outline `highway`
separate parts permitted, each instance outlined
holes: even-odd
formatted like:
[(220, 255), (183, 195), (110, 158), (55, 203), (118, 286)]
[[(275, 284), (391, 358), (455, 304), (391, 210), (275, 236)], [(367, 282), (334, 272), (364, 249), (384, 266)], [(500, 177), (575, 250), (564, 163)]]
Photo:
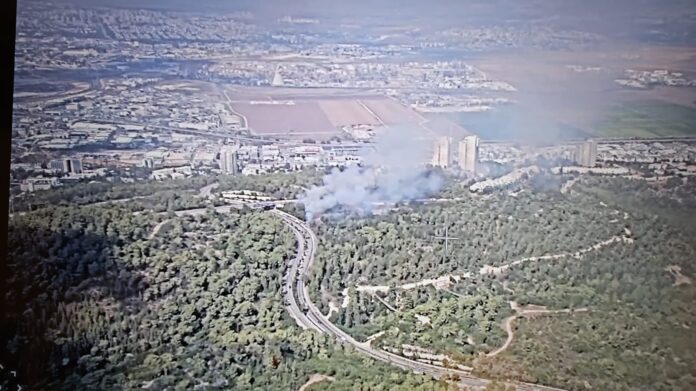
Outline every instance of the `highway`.
[[(318, 241), (316, 236), (307, 223), (279, 209), (272, 209), (269, 211), (279, 217), (294, 233), (297, 240), (297, 252), (295, 257), (291, 262), (282, 279), (282, 289), (284, 303), (291, 317), (296, 320), (297, 324), (304, 329), (311, 329), (323, 334), (327, 334), (344, 343), (352, 345), (355, 350), (376, 360), (384, 362), (408, 371), (429, 375), (438, 379), (445, 378), (451, 381), (457, 379), (462, 386), (479, 389), (484, 387), (491, 381), (471, 375), (470, 371), (452, 368), (446, 368), (417, 361), (372, 347), (370, 343), (364, 342), (359, 342), (329, 321), (319, 310), (311, 300), (305, 283), (307, 272), (313, 263)], [(508, 382), (520, 391), (565, 391), (558, 388), (518, 382)], [(239, 202), (232, 204), (218, 206), (213, 208), (216, 212), (227, 213), (231, 208), (240, 207), (245, 204), (252, 207), (263, 206), (276, 202)], [(200, 215), (208, 212), (208, 207), (175, 211), (176, 216), (193, 215)], [(139, 197), (98, 202), (90, 205), (98, 205), (106, 203), (119, 203), (129, 201)], [(283, 200), (282, 204), (295, 202), (297, 200)]]
[[(372, 358), (412, 372), (430, 375), (436, 378), (457, 379), (460, 385), (479, 389), (484, 387), (491, 381), (474, 376), (468, 371), (459, 369), (442, 367), (413, 360), (372, 347), (369, 343), (359, 342), (337, 327), (324, 316), (310, 299), (305, 283), (308, 270), (313, 263), (318, 241), (314, 233), (305, 222), (281, 210), (274, 209), (270, 212), (281, 218), (293, 231), (297, 239), (298, 245), (297, 255), (291, 262), (283, 278), (283, 294), (286, 307), (292, 318), (304, 329), (311, 329), (323, 334), (327, 334), (345, 343), (352, 345), (355, 350)], [(562, 389), (526, 383), (512, 382), (508, 383), (521, 391), (539, 390), (544, 391), (564, 391)]]

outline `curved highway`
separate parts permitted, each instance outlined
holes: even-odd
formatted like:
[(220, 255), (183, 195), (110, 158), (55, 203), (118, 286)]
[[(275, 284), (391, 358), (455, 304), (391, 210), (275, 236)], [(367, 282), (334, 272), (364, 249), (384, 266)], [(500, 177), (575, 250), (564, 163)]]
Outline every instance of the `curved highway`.
[[(297, 239), (298, 245), (297, 255), (292, 261), (283, 277), (283, 294), (285, 303), (290, 314), (300, 326), (306, 329), (311, 329), (323, 334), (327, 334), (343, 342), (351, 345), (358, 351), (372, 358), (413, 372), (431, 375), (436, 378), (459, 379), (460, 385), (476, 388), (484, 388), (490, 381), (473, 376), (470, 372), (458, 369), (441, 367), (413, 360), (372, 347), (369, 343), (362, 343), (357, 341), (327, 319), (311, 301), (305, 283), (306, 273), (313, 261), (318, 241), (314, 233), (305, 222), (281, 210), (274, 209), (270, 211), (280, 217), (293, 231)], [(538, 390), (549, 391), (564, 391), (560, 389), (532, 384), (515, 382), (510, 384), (515, 386), (517, 390), (524, 391)]]

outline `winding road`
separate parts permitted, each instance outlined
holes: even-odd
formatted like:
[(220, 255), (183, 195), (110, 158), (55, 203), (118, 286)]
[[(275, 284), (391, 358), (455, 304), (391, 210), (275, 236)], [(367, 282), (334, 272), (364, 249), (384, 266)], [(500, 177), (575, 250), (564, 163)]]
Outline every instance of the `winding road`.
[[(313, 262), (318, 240), (313, 232), (305, 222), (281, 210), (274, 209), (269, 212), (281, 218), (286, 225), (291, 228), (297, 239), (298, 245), (296, 257), (292, 260), (283, 278), (283, 295), (286, 307), (292, 318), (304, 329), (311, 329), (323, 334), (329, 335), (344, 343), (349, 344), (357, 351), (376, 360), (384, 362), (409, 371), (425, 374), (438, 378), (457, 379), (460, 385), (479, 389), (484, 387), (491, 381), (474, 376), (468, 371), (452, 368), (446, 368), (413, 360), (372, 347), (369, 342), (359, 342), (333, 324), (319, 310), (311, 300), (305, 283), (307, 271)], [(526, 383), (510, 382), (516, 389), (522, 391), (538, 390), (543, 391), (564, 391), (556, 388)]]

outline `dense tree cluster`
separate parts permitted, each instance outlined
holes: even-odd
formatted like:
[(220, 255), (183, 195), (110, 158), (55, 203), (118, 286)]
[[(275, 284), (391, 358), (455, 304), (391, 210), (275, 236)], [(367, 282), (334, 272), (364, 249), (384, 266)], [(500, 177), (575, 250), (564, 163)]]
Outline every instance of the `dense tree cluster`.
[[(633, 244), (622, 246), (608, 247), (592, 253), (582, 260), (566, 259), (553, 264), (540, 264), (512, 271), (509, 276), (509, 287), (518, 293), (520, 303), (532, 303), (558, 307), (564, 306), (587, 307), (589, 311), (566, 317), (545, 317), (518, 321), (519, 339), (507, 353), (481, 365), (480, 372), (488, 376), (500, 374), (510, 367), (525, 368), (514, 376), (521, 378), (528, 377), (574, 390), (586, 389), (586, 383), (596, 389), (635, 390), (690, 390), (696, 388), (696, 340), (690, 330), (696, 323), (696, 311), (693, 307), (696, 295), (693, 283), (696, 271), (693, 261), (696, 257), (696, 225), (688, 219), (675, 218), (675, 215), (694, 216), (696, 207), (673, 196), (684, 191), (681, 181), (648, 186), (645, 182), (625, 181), (609, 181), (596, 178), (578, 188), (576, 198), (597, 197), (609, 207), (622, 208), (630, 215)], [(689, 280), (679, 280), (667, 270), (676, 265), (680, 274)], [(644, 189), (639, 193), (634, 192), (636, 187)], [(550, 363), (545, 357), (555, 357)]]
[[(623, 224), (606, 224), (612, 217), (612, 211), (595, 204), (579, 204), (571, 200), (561, 199), (550, 204), (547, 196), (531, 193), (523, 193), (514, 198), (499, 194), (488, 196), (464, 196), (460, 201), (402, 208), (385, 215), (364, 218), (354, 217), (338, 220), (324, 220), (315, 226), (321, 239), (315, 270), (317, 280), (333, 294), (338, 294), (345, 287), (355, 282), (377, 284), (403, 283), (455, 272), (474, 271), (485, 265), (500, 265), (522, 258), (542, 254), (579, 250), (623, 232)], [(450, 253), (445, 255), (442, 238), (447, 227), (449, 237), (457, 238), (450, 242)]]
[(108, 201), (130, 199), (135, 203), (128, 203), (136, 210), (152, 210), (159, 211), (171, 209), (178, 210), (199, 207), (205, 202), (196, 196), (200, 188), (215, 183), (220, 184), (213, 192), (228, 190), (248, 190), (259, 191), (279, 199), (295, 199), (307, 187), (319, 181), (321, 172), (311, 170), (289, 173), (277, 173), (249, 176), (202, 176), (166, 181), (147, 181), (131, 183), (113, 182), (97, 182), (69, 184), (58, 188), (38, 192), (15, 198), (13, 205), (14, 211), (21, 211), (56, 205), (82, 205)]
[(334, 376), (337, 381), (325, 384), (330, 390), (357, 387), (364, 390), (439, 390), (445, 387), (423, 376), (406, 374), (389, 366), (372, 362), (329, 338), (297, 327), (287, 314), (281, 299), (281, 278), (289, 258), (296, 252), (294, 235), (278, 218), (264, 212), (234, 211), (225, 215), (211, 211), (201, 215), (176, 217), (168, 214), (135, 213), (120, 204), (95, 206), (46, 208), (12, 218), (9, 233), (10, 257), (8, 279), (1, 283), (5, 305), (2, 315), (2, 364), (17, 371), (19, 383), (33, 389), (194, 389), (285, 390), (298, 388), (313, 373), (319, 372)]
[(148, 196), (161, 192), (172, 191), (193, 191), (216, 181), (214, 177), (195, 177), (164, 182), (151, 181), (131, 183), (113, 182), (96, 182), (68, 184), (62, 187), (44, 191), (40, 191), (15, 198), (13, 207), (17, 211), (33, 209), (47, 206), (64, 205), (62, 206), (91, 204), (98, 202)]
[[(689, 332), (696, 320), (692, 303), (696, 300), (696, 268), (692, 262), (696, 257), (696, 225), (690, 217), (696, 215), (690, 182), (679, 180), (649, 184), (641, 181), (590, 177), (575, 185), (571, 194), (561, 195), (556, 182), (552, 187), (530, 182), (512, 197), (509, 191), (474, 197), (452, 187), (446, 191), (458, 200), (447, 203), (405, 206), (384, 215), (318, 221), (315, 225), (321, 241), (310, 281), (311, 292), (325, 314), (331, 311), (331, 319), (360, 340), (383, 331), (373, 344), (384, 347), (419, 346), (474, 367), (477, 373), (490, 377), (544, 383), (574, 390), (588, 389), (693, 389), (696, 376), (696, 341)], [(481, 355), (501, 346), (506, 337), (500, 322), (514, 313), (510, 301), (522, 306), (530, 304), (556, 309), (589, 309), (585, 312), (539, 315), (514, 321), (518, 334), (510, 348), (494, 358)], [(400, 285), (448, 275), (463, 276), (458, 282), (451, 277), (447, 289), (437, 289), (432, 285), (403, 289)], [(524, 262), (496, 274), (478, 273), (484, 265), (499, 266), (530, 257), (564, 254), (563, 256)], [(677, 277), (666, 269), (674, 265), (691, 281), (675, 285)], [(357, 286), (389, 286), (389, 292), (357, 290)], [(441, 237), (448, 225), (450, 253), (445, 255)], [(656, 370), (646, 376), (646, 365)]]

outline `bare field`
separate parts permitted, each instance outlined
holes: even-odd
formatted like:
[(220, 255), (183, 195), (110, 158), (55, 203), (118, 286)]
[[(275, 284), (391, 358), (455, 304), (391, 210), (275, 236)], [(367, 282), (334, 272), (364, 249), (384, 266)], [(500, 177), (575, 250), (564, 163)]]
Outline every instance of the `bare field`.
[[(510, 82), (519, 89), (521, 93), (535, 96), (539, 101), (544, 100), (544, 96), (565, 93), (567, 97), (560, 100), (573, 99), (580, 101), (602, 103), (607, 102), (620, 103), (626, 100), (663, 100), (670, 103), (695, 106), (696, 88), (659, 87), (642, 90), (626, 89), (614, 83), (614, 79), (623, 77), (626, 69), (645, 70), (665, 69), (684, 72), (687, 76), (696, 77), (696, 48), (650, 46), (648, 47), (609, 47), (602, 50), (571, 52), (558, 51), (529, 53), (490, 55), (471, 62), (493, 78)], [(600, 71), (576, 72), (569, 69), (567, 65), (577, 65), (589, 67), (599, 67)]]
[(269, 136), (286, 136), (290, 137), (319, 136), (330, 137), (340, 134), (335, 126), (331, 123), (317, 102), (293, 102), (295, 104), (267, 104), (235, 103), (231, 104), (235, 111), (242, 114), (246, 118), (248, 126), (255, 134)]
[[(692, 79), (696, 73), (696, 50), (692, 48), (651, 46), (613, 47), (584, 51), (545, 51), (518, 53), (489, 54), (469, 61), (495, 80), (501, 80), (511, 83), (519, 92), (501, 93), (515, 102), (513, 112), (506, 121), (507, 132), (524, 138), (535, 137), (543, 140), (569, 132), (578, 134), (602, 136), (605, 132), (596, 125), (610, 117), (617, 106), (652, 102), (696, 108), (696, 88), (659, 86), (645, 89), (631, 89), (620, 86), (613, 80), (624, 77), (626, 69), (647, 70), (664, 69), (683, 72)], [(592, 68), (581, 72), (570, 69), (572, 65)], [(668, 120), (654, 126), (669, 128)]]
[(362, 106), (359, 101), (343, 99), (341, 100), (319, 100), (318, 104), (327, 116), (329, 120), (335, 127), (339, 127), (360, 124), (375, 125), (379, 125), (380, 121)]
[(245, 117), (249, 128), (254, 134), (283, 137), (309, 137), (325, 139), (340, 135), (342, 127), (353, 125), (401, 125), (408, 124), (417, 125), (424, 122), (424, 118), (411, 109), (392, 99), (368, 92), (326, 89), (270, 88), (241, 88), (233, 87), (226, 90), (234, 111)]
[(391, 99), (385, 98), (380, 99), (369, 99), (361, 100), (361, 103), (365, 105), (370, 112), (371, 112), (384, 123), (388, 125), (393, 124), (417, 124), (423, 122), (424, 119), (419, 114), (412, 110)]

